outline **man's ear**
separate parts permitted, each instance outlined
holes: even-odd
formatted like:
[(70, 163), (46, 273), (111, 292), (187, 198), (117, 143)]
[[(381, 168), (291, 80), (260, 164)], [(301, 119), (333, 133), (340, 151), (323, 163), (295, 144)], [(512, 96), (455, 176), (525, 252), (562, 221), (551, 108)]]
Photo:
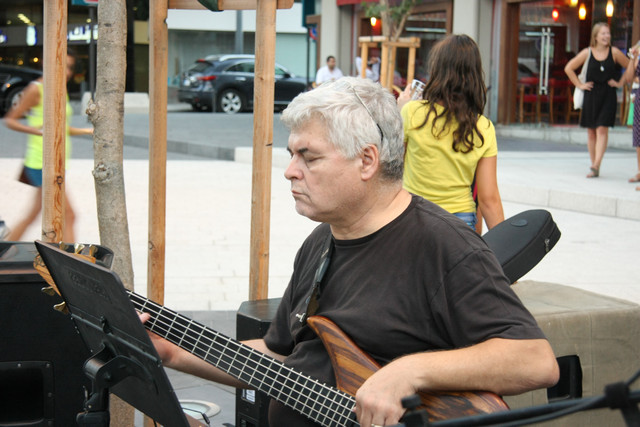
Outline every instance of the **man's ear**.
[(361, 154), (362, 165), (361, 166), (361, 175), (363, 180), (368, 180), (372, 178), (376, 174), (379, 169), (380, 165), (379, 152), (377, 146), (370, 144), (366, 146)]

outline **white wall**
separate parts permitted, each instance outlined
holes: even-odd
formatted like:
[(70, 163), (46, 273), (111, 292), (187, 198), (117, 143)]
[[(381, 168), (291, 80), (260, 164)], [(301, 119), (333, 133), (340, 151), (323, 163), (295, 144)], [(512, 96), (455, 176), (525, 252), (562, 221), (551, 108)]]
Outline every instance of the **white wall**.
[[(172, 9), (168, 10), (167, 23), (169, 29), (217, 31), (236, 31), (236, 13), (242, 13), (243, 32), (255, 32), (256, 24), (256, 11), (252, 10), (238, 11), (226, 11), (216, 12), (205, 10), (200, 11), (192, 10), (181, 10)], [(302, 7), (300, 3), (295, 3), (291, 9), (279, 9), (276, 13), (276, 33), (306, 33), (306, 28), (302, 26)]]

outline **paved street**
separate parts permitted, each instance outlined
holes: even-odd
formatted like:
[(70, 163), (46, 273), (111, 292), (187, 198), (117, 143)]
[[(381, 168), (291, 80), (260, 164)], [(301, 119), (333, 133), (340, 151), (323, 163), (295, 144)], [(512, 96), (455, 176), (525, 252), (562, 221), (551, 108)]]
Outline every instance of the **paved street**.
[[(252, 118), (250, 114), (232, 115), (175, 111), (168, 114), (169, 142), (170, 151), (167, 167), (166, 305), (201, 318), (233, 335), (236, 309), (248, 296), (250, 220)], [(545, 208), (551, 212), (562, 233), (559, 243), (521, 282), (538, 281), (566, 285), (640, 303), (640, 265), (637, 260), (640, 243), (640, 195), (626, 179), (637, 170), (629, 129), (616, 129), (612, 134), (612, 148), (605, 157), (599, 179), (585, 179), (589, 164), (585, 144), (536, 140), (545, 130), (534, 127), (525, 130), (530, 139), (499, 136), (499, 184), (507, 217), (527, 209)], [(296, 214), (288, 185), (283, 175), (288, 156), (285, 150), (287, 134), (275, 117), (272, 182), (269, 297), (279, 297), (287, 283), (296, 249), (315, 224)], [(133, 254), (136, 291), (145, 294), (148, 208), (148, 153), (146, 149), (148, 122), (146, 114), (127, 114), (125, 122), (125, 173), (128, 216)], [(91, 139), (76, 138), (67, 180), (69, 196), (78, 213), (77, 236), (81, 242), (99, 242), (93, 184)], [(10, 224), (16, 221), (32, 196), (32, 190), (16, 181), (24, 148), (24, 136), (0, 127), (0, 184), (3, 188), (0, 215)], [(172, 379), (180, 397), (214, 401), (224, 408), (222, 413), (214, 418), (213, 425), (234, 424), (233, 391), (172, 373)], [(29, 229), (23, 240), (39, 239), (39, 224)], [(566, 133), (580, 135), (581, 129), (567, 128)], [(85, 118), (76, 115), (74, 123), (81, 126)], [(498, 130), (507, 135), (512, 129)]]

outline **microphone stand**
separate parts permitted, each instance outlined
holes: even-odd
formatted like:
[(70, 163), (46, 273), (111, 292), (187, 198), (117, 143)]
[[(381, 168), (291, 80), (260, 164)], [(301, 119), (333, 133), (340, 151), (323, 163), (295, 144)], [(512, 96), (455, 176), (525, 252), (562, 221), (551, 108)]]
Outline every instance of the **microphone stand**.
[(625, 422), (628, 427), (635, 427), (640, 426), (640, 412), (638, 408), (640, 401), (640, 390), (630, 391), (628, 386), (640, 376), (640, 370), (632, 379), (626, 382), (619, 382), (607, 385), (603, 395), (586, 398), (566, 400), (526, 408), (522, 408), (501, 412), (463, 417), (429, 423), (426, 410), (417, 408), (421, 404), (419, 396), (415, 395), (402, 399), (403, 406), (408, 410), (401, 423), (392, 427), (461, 427), (498, 425), (502, 427), (524, 425), (543, 422), (583, 411), (604, 408), (609, 408), (621, 411)]

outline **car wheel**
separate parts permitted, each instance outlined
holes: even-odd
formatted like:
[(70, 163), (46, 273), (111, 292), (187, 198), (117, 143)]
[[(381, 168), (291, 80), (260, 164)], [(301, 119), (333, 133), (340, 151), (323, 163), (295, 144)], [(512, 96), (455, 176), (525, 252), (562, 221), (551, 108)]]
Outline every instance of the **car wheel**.
[(227, 89), (223, 90), (218, 98), (218, 111), (224, 112), (228, 114), (234, 114), (243, 111), (245, 102), (241, 94), (237, 90), (233, 89)]

